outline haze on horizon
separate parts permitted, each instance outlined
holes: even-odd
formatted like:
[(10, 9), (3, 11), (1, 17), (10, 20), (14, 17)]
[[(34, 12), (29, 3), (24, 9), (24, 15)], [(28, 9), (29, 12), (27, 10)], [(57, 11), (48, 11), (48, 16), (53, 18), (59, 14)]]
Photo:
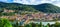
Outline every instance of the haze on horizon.
[(0, 0), (0, 2), (4, 2), (11, 3), (18, 3), (30, 5), (36, 5), (44, 3), (50, 3), (60, 7), (60, 0)]

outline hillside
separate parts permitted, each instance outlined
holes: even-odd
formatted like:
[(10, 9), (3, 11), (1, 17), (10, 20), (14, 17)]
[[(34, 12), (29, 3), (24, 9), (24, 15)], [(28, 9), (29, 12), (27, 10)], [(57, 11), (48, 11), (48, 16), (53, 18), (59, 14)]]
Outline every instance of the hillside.
[(15, 3), (8, 3), (0, 2), (0, 11), (4, 9), (4, 8), (10, 10), (15, 10), (16, 12), (21, 11), (25, 11), (34, 12), (38, 12), (38, 11), (46, 13), (60, 13), (60, 7), (58, 7), (52, 4), (48, 3), (46, 3), (38, 5), (27, 5)]
[(18, 10), (21, 11), (19, 10), (26, 11), (37, 11), (35, 9), (29, 6), (21, 4), (15, 3), (6, 3), (0, 2), (0, 8), (3, 9), (3, 8), (11, 10)]
[(46, 3), (42, 4), (33, 6), (35, 9), (45, 13), (60, 13), (60, 7), (56, 6), (52, 4)]

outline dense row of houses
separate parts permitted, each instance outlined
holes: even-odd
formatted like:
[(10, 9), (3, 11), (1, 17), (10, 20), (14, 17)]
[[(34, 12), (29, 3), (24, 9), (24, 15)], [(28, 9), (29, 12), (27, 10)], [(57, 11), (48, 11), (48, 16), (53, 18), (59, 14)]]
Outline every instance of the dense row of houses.
[[(33, 13), (33, 12), (30, 14), (26, 14), (22, 15), (20, 14), (16, 14), (12, 16), (0, 16), (0, 18), (6, 18), (10, 20), (10, 21), (14, 21), (18, 20), (18, 22), (22, 21), (25, 22), (26, 21), (27, 22), (30, 20), (36, 20), (34, 21), (38, 20), (43, 21), (53, 20), (57, 20), (55, 19), (60, 20), (60, 13), (41, 13), (37, 12), (39, 13)], [(7, 13), (12, 12), (16, 12), (13, 10), (8, 10), (4, 9), (4, 12), (9, 12)], [(24, 21), (24, 20), (25, 20), (25, 21)]]
[[(31, 19), (35, 19), (46, 20), (52, 20), (56, 18), (60, 18), (60, 13), (41, 13), (37, 12), (39, 13), (35, 13), (27, 14), (23, 15), (17, 14), (13, 16), (0, 16), (1, 18), (5, 17), (3, 18), (15, 19), (21, 20), (21, 19), (25, 18), (26, 19), (30, 18)], [(9, 12), (7, 13), (12, 12), (16, 12), (14, 10), (10, 10), (4, 9), (4, 12)]]
[(46, 20), (52, 20), (56, 18), (59, 18), (60, 20), (60, 13), (49, 13), (51, 14), (47, 13), (37, 13), (33, 14), (27, 14), (23, 15), (17, 14), (13, 16), (0, 16), (2, 18), (14, 19), (16, 19), (20, 20), (24, 18), (26, 19), (30, 18), (28, 19), (35, 19)]
[(46, 20), (52, 20), (56, 18), (60, 18), (60, 13), (49, 13), (51, 14), (47, 13), (37, 13), (35, 14), (27, 14), (20, 17), (22, 17), (28, 19), (26, 18), (35, 19)]

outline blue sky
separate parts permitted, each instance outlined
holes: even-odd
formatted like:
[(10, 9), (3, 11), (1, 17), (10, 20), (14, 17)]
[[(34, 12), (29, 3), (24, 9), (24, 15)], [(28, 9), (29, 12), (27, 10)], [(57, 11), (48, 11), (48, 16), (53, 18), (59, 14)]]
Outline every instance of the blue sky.
[(0, 0), (0, 1), (10, 3), (19, 3), (31, 5), (35, 5), (45, 3), (50, 3), (60, 7), (60, 0)]

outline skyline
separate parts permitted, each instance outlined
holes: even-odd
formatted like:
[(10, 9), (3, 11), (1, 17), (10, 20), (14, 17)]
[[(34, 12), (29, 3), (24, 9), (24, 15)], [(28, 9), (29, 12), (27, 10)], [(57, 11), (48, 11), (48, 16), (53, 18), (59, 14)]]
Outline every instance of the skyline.
[(60, 0), (0, 0), (0, 2), (4, 2), (11, 3), (18, 3), (30, 5), (36, 5), (44, 3), (51, 3), (52, 4), (60, 7)]

